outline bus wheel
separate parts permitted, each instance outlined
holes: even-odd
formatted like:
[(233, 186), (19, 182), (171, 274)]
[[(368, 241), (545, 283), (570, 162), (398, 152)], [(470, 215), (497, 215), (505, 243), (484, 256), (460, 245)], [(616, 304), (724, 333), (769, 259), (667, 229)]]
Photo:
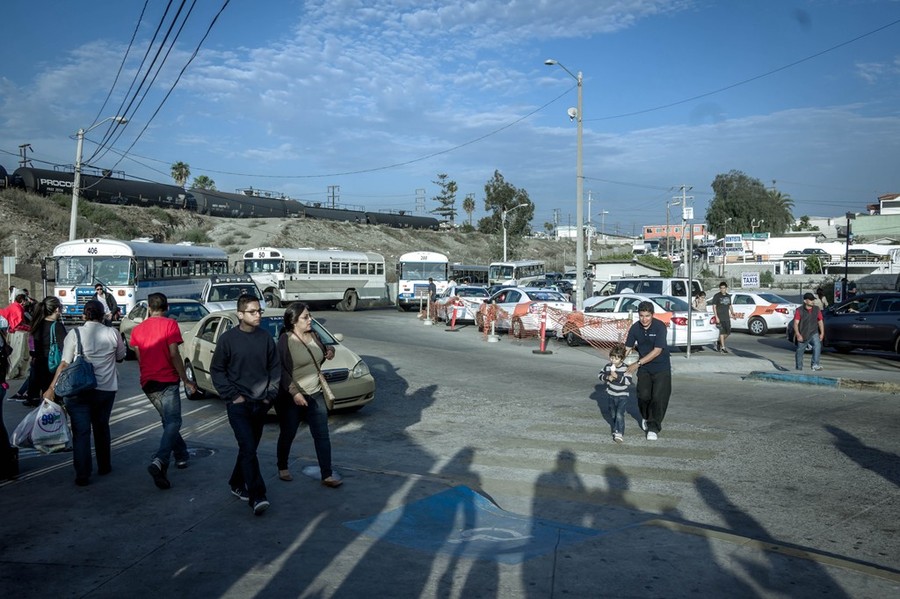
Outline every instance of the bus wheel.
[(351, 312), (356, 310), (358, 303), (359, 298), (355, 291), (347, 290), (344, 295), (344, 299), (338, 305), (339, 310)]
[(281, 308), (281, 303), (280, 299), (278, 295), (271, 291), (267, 291), (263, 294), (267, 307), (272, 308)]

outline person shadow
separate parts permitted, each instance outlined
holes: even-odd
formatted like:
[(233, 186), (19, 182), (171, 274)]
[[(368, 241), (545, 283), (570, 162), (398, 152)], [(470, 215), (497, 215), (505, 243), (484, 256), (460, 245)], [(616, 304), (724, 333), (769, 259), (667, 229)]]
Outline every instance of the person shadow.
[(832, 425), (824, 425), (825, 430), (834, 436), (834, 444), (839, 450), (861, 467), (877, 474), (895, 486), (900, 486), (900, 461), (897, 454), (887, 452), (866, 445), (856, 436), (842, 429)]
[(703, 475), (695, 480), (695, 486), (700, 496), (708, 507), (718, 512), (725, 522), (730, 533), (764, 543), (767, 547), (758, 553), (764, 559), (754, 559), (750, 556), (735, 552), (731, 558), (731, 563), (743, 568), (749, 578), (765, 590), (765, 596), (780, 594), (784, 592), (786, 584), (798, 585), (795, 589), (798, 596), (841, 598), (850, 597), (818, 562), (813, 560), (802, 560), (803, 567), (798, 567), (798, 561), (774, 549), (785, 544), (774, 538), (764, 526), (734, 503), (715, 482)]

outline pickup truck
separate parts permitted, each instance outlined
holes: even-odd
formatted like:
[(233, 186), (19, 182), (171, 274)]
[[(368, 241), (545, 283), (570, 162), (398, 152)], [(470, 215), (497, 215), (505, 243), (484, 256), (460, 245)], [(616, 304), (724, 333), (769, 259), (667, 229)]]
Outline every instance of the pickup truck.
[(229, 274), (227, 275), (211, 275), (201, 291), (200, 300), (210, 312), (224, 310), (233, 311), (237, 309), (237, 300), (243, 294), (252, 295), (259, 299), (261, 308), (266, 308), (262, 294), (250, 275), (246, 274)]

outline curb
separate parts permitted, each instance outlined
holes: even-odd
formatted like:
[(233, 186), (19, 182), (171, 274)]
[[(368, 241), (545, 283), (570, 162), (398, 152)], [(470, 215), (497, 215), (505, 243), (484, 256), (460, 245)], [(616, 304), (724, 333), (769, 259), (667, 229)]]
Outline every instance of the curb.
[(839, 388), (884, 392), (894, 394), (900, 393), (900, 384), (891, 382), (876, 381), (808, 375), (791, 373), (777, 373), (758, 371), (752, 371), (745, 377), (748, 379), (825, 386)]

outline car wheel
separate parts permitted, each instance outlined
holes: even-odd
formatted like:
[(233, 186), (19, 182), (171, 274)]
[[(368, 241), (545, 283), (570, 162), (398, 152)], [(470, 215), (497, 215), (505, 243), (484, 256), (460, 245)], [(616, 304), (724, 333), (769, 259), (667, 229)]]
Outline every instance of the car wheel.
[(580, 343), (580, 337), (573, 332), (574, 331), (570, 331), (565, 334), (565, 340), (567, 344), (572, 347), (578, 346)]
[[(187, 400), (197, 400), (203, 398), (204, 392), (197, 385), (197, 393), (193, 394), (188, 391), (186, 385), (184, 389), (185, 396)], [(196, 378), (192, 366), (190, 362), (185, 362), (184, 367), (185, 371), (185, 375), (188, 380), (196, 385)]]
[(749, 330), (751, 334), (760, 336), (766, 334), (768, 329), (767, 325), (763, 319), (758, 317), (754, 317), (749, 321), (748, 326)]
[(133, 350), (130, 346), (124, 334), (121, 334), (124, 345), (126, 349), (126, 353), (125, 360), (133, 360), (136, 356)]
[(900, 354), (900, 336), (898, 336), (894, 344), (894, 352)]
[(280, 308), (281, 304), (280, 297), (272, 291), (267, 291), (263, 294), (267, 307), (272, 308)]
[(515, 317), (511, 324), (510, 332), (514, 338), (522, 339), (525, 335), (525, 331), (521, 319)]

